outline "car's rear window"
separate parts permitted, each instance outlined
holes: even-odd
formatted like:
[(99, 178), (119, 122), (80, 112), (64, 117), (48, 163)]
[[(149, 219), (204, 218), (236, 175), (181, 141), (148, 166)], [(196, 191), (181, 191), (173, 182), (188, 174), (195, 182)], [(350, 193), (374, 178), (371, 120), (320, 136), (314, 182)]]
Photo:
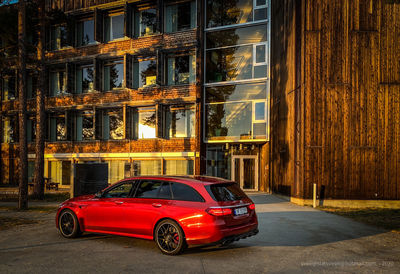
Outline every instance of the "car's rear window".
[(204, 202), (204, 200), (198, 192), (191, 187), (187, 185), (178, 183), (171, 183), (172, 191), (174, 200), (188, 201), (197, 202)]
[(222, 202), (223, 201), (233, 201), (240, 200), (246, 196), (245, 194), (236, 183), (224, 183), (222, 184), (218, 184), (206, 185), (205, 187), (212, 198), (216, 201)]

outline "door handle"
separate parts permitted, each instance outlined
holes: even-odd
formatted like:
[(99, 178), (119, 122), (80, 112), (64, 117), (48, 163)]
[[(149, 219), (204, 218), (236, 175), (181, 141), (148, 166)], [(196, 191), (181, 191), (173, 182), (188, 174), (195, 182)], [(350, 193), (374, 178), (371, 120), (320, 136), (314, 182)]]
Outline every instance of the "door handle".
[(123, 204), (125, 202), (121, 201), (115, 201), (115, 204)]
[(161, 204), (157, 203), (153, 203), (152, 206), (158, 208), (162, 206)]

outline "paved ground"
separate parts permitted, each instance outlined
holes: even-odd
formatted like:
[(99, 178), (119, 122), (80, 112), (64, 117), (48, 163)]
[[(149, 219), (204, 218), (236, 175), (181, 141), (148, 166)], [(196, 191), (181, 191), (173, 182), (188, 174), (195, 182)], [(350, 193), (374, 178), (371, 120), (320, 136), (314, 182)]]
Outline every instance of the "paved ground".
[(40, 220), (39, 224), (23, 226), (8, 230), (0, 231), (0, 273), (119, 273), (123, 272), (144, 273), (235, 273), (293, 272), (375, 272), (400, 273), (400, 234), (386, 231), (358, 223), (348, 219), (309, 208), (297, 206), (270, 195), (257, 194), (251, 196), (257, 205), (260, 232), (257, 236), (240, 241), (225, 248), (203, 248), (189, 249), (182, 255), (173, 257), (162, 255), (153, 242), (125, 237), (88, 235), (72, 240), (62, 238), (54, 226), (54, 213), (29, 212), (29, 216), (22, 212), (0, 210), (0, 216), (16, 217), (31, 217)]

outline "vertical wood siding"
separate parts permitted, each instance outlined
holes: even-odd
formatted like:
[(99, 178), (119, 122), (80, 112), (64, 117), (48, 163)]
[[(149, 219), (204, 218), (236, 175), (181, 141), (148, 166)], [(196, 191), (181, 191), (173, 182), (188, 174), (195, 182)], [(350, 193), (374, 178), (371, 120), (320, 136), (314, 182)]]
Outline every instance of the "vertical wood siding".
[[(300, 164), (303, 169), (303, 178), (298, 178), (294, 182), (291, 168), (282, 168), (283, 154), (277, 153), (277, 148), (273, 147), (272, 167), (274, 191), (288, 190), (290, 195), (305, 198), (312, 198), (312, 184), (318, 184), (319, 195), (325, 198), (348, 199), (400, 199), (400, 62), (400, 2), (384, 0), (312, 0), (302, 2), (303, 8), (302, 21), (304, 50), (295, 54), (304, 54), (303, 81), (300, 91), (305, 98), (298, 109), (291, 105), (289, 83), (278, 83), (272, 79), (273, 99), (286, 102), (288, 111), (282, 111), (282, 107), (272, 108), (274, 118), (272, 131), (274, 143), (287, 143), (289, 150), (285, 158), (290, 162), (295, 154), (300, 152), (290, 145), (294, 132), (292, 111), (301, 112), (304, 143), (298, 150), (303, 150), (304, 156)], [(292, 49), (288, 48), (284, 53), (275, 52), (271, 54), (278, 54), (272, 65), (278, 72), (283, 67), (288, 71), (294, 64), (289, 53)], [(285, 22), (294, 17), (287, 11), (281, 20), (276, 21), (274, 31), (285, 29), (285, 25), (278, 26), (277, 21)], [(294, 1), (286, 0), (283, 5), (273, 0), (274, 5), (291, 6)], [(301, 192), (295, 190), (300, 180), (304, 180), (304, 187)], [(290, 39), (293, 31), (287, 28), (284, 39)]]

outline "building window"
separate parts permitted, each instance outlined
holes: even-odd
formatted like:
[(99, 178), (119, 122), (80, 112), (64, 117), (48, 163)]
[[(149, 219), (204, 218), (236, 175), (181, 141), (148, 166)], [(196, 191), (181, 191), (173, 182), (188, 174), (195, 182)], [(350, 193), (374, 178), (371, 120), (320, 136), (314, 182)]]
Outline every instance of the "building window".
[(1, 82), (2, 99), (3, 101), (10, 100), (15, 100), (17, 97), (16, 83), (16, 79), (15, 75), (4, 75)]
[(165, 30), (167, 33), (192, 29), (196, 27), (196, 21), (197, 17), (196, 10), (196, 1), (190, 1), (192, 2), (187, 2), (169, 5), (166, 6), (166, 11)]
[(124, 37), (124, 17), (123, 13), (118, 15), (114, 15), (108, 16), (104, 19), (104, 25), (105, 37), (104, 35), (105, 42), (108, 42), (114, 40), (119, 39)]
[(3, 118), (3, 143), (13, 143), (17, 142), (18, 136), (18, 124), (17, 117), (15, 116), (8, 116)]
[(139, 139), (143, 139), (156, 138), (156, 112), (155, 107), (146, 107), (144, 108), (138, 108), (137, 111), (137, 130), (138, 134), (137, 138)]
[(259, 21), (267, 19), (267, 13), (268, 5), (267, 0), (223, 0), (219, 1), (211, 0), (207, 0), (206, 5), (206, 24), (207, 28), (209, 28), (246, 23)]
[(194, 173), (194, 161), (192, 160), (165, 160), (164, 163), (164, 175), (193, 175)]
[(28, 161), (28, 182), (33, 182), (34, 178), (35, 161), (34, 163), (34, 161)]
[(31, 75), (28, 75), (27, 78), (27, 99), (31, 99), (36, 97), (37, 83), (37, 78)]
[(133, 72), (134, 85), (136, 88), (140, 88), (152, 86), (156, 84), (157, 80), (157, 61), (154, 59), (143, 59), (138, 62), (139, 63), (134, 63), (134, 68)]
[(130, 165), (128, 160), (109, 160), (105, 162), (109, 163), (108, 164), (108, 183), (111, 184), (115, 183), (125, 178), (126, 178), (130, 177), (130, 173), (126, 173), (126, 165)]
[(34, 141), (36, 138), (36, 117), (34, 116), (28, 116), (27, 119), (27, 142), (34, 142)]
[(65, 113), (54, 113), (49, 115), (49, 139), (51, 142), (60, 141), (65, 141), (67, 138), (67, 133), (66, 122)]
[(70, 185), (71, 179), (71, 174), (72, 168), (71, 161), (49, 161), (48, 164), (48, 178), (50, 178), (51, 182), (60, 183), (58, 184), (65, 185)]
[(172, 85), (185, 84), (194, 83), (196, 74), (195, 70), (196, 68), (196, 59), (194, 55), (173, 55), (167, 57), (167, 84)]
[(62, 95), (67, 93), (66, 85), (67, 81), (67, 77), (66, 73), (65, 68), (55, 68), (50, 71), (50, 96), (57, 96)]
[(80, 46), (84, 46), (88, 45), (93, 44), (95, 43), (94, 36), (94, 21), (92, 18), (91, 20), (87, 20), (78, 22), (77, 25), (77, 45)]
[(103, 90), (106, 91), (110, 91), (114, 89), (122, 88), (124, 85), (124, 67), (123, 60), (113, 60), (115, 61), (111, 61), (105, 62), (104, 67), (104, 74)]
[(123, 113), (122, 108), (115, 108), (117, 109), (113, 109), (105, 110), (103, 112), (102, 120), (103, 130), (103, 139), (106, 140), (114, 140), (123, 139), (124, 135)]
[(195, 111), (194, 107), (176, 106), (171, 106), (167, 114), (166, 119), (166, 135), (170, 138), (195, 137), (195, 130), (194, 126), (195, 122)]
[(65, 25), (59, 25), (55, 26), (52, 26), (50, 32), (50, 42), (51, 50), (59, 50), (64, 48), (68, 46), (67, 26)]
[(267, 83), (262, 81), (261, 83), (243, 84), (209, 87), (206, 88), (206, 107), (207, 119), (206, 132), (208, 140), (226, 140), (267, 139), (268, 104)]
[(207, 33), (206, 42), (206, 83), (245, 80), (249, 79), (266, 78), (268, 75), (267, 44), (267, 29), (266, 25), (255, 26), (219, 31), (211, 32)]
[(138, 32), (138, 36), (142, 37), (152, 35), (157, 33), (157, 11), (154, 7), (149, 9), (139, 11), (136, 15), (136, 24), (139, 28)]
[(82, 66), (78, 66), (76, 69), (76, 92), (77, 94), (93, 92), (94, 90), (94, 69), (93, 65), (84, 65)]
[(134, 160), (133, 163), (133, 176), (156, 175), (161, 175), (161, 160)]
[(76, 114), (75, 121), (75, 140), (78, 141), (89, 140), (93, 140), (95, 135), (94, 122), (94, 112), (92, 111), (81, 111)]

